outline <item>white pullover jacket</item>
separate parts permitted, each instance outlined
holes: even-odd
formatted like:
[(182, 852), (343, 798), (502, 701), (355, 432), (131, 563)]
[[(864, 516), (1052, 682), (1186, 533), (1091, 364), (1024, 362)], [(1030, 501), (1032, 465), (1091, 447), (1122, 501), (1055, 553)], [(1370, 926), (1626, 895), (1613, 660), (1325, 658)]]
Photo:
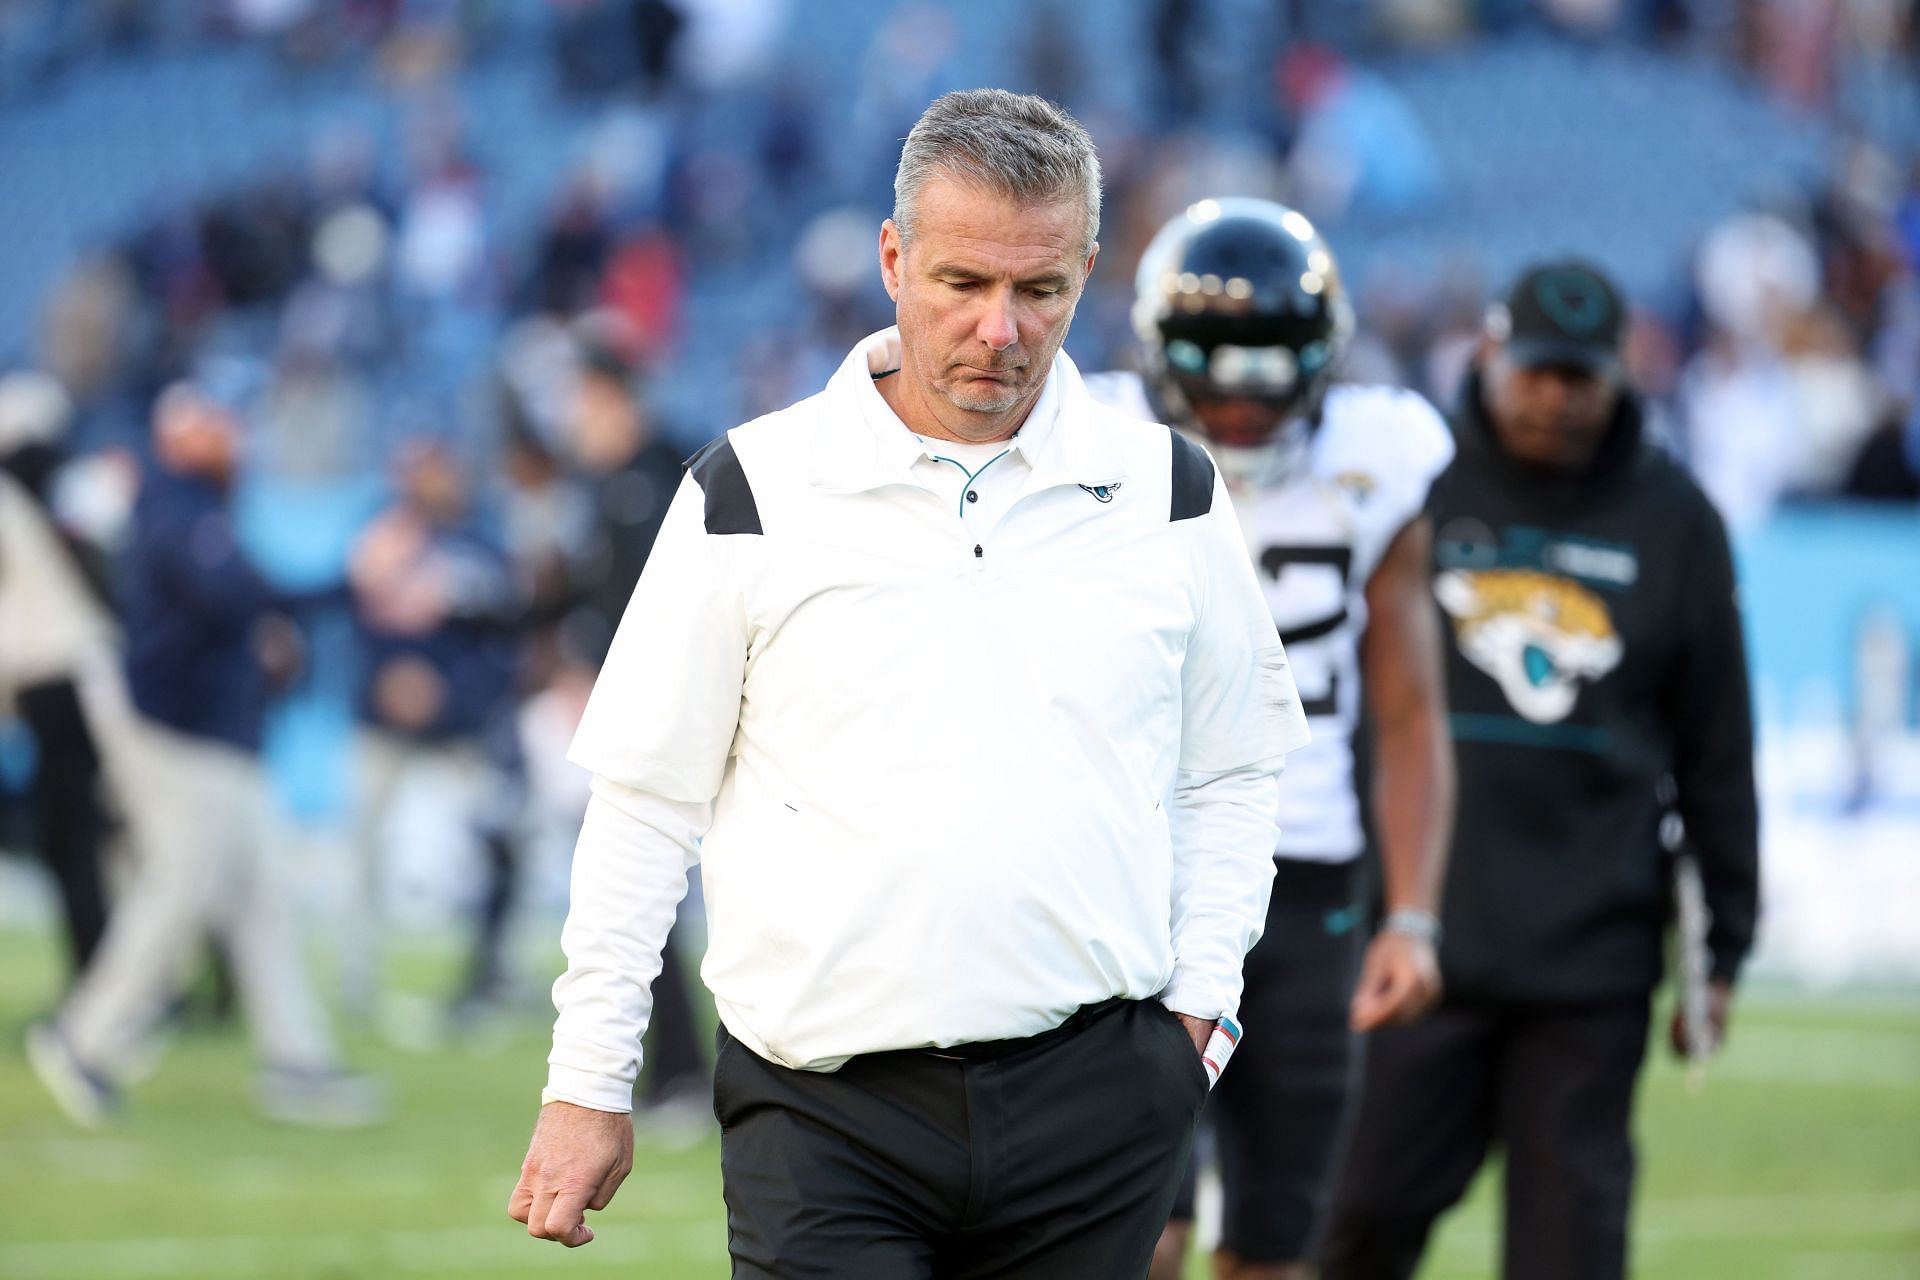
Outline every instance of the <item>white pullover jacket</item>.
[[(818, 396), (728, 432), (694, 458), (632, 599), (569, 755), (596, 776), (576, 859), (547, 1097), (615, 1111), (629, 1108), (654, 976), (689, 864), (700, 861), (710, 929), (702, 975), (730, 1033), (763, 1058), (797, 1069), (833, 1070), (855, 1054), (1037, 1035), (1107, 997), (1152, 998), (1205, 1019), (1236, 1009), (1243, 957), (1263, 929), (1275, 844), (1276, 774), (1308, 735), (1289, 670), (1222, 483), (1200, 447), (1093, 402), (1064, 353), (1028, 419), (994, 467), (947, 466), (889, 410), (873, 379), (898, 366), (898, 334), (890, 330), (863, 341)], [(964, 514), (988, 475), (1018, 491), (996, 490), (992, 523)]]

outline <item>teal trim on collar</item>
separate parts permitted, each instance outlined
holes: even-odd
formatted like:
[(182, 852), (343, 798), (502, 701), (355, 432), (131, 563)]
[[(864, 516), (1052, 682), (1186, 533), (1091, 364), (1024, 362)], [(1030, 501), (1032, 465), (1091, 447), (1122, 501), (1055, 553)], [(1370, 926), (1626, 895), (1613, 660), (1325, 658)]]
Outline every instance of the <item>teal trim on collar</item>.
[[(815, 403), (820, 434), (812, 478), (813, 486), (829, 492), (854, 493), (900, 484), (913, 484), (911, 466), (923, 453), (917, 441), (884, 400), (874, 382), (870, 356), (888, 342), (897, 342), (897, 332), (890, 329), (871, 335), (855, 346)], [(1056, 354), (1048, 385), (1034, 411), (1051, 414), (1043, 439), (1030, 445), (1016, 434), (1015, 443), (1033, 471), (1023, 493), (1059, 485), (1112, 485), (1126, 478), (1126, 465), (1120, 452), (1105, 441), (1092, 415), (1100, 410), (1065, 351)]]
[[(956, 459), (942, 455), (929, 455), (933, 461), (949, 463), (960, 469), (967, 478), (967, 486), (971, 486), (980, 474), (1013, 451), (1010, 447), (995, 455), (974, 471), (969, 471), (964, 464)], [(961, 495), (957, 502), (957, 514), (964, 517), (966, 494), (967, 490), (963, 488)]]

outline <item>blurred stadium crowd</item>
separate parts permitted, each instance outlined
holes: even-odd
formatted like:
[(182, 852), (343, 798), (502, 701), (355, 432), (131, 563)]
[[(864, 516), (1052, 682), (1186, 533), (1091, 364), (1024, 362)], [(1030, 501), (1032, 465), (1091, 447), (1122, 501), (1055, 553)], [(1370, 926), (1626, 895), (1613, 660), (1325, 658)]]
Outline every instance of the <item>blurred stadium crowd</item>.
[[(1094, 123), (1109, 177), (1102, 271), (1073, 336), (1086, 368), (1130, 363), (1130, 267), (1149, 232), (1197, 191), (1284, 196), (1337, 238), (1365, 330), (1356, 373), (1408, 383), (1447, 404), (1487, 292), (1541, 250), (1579, 248), (1623, 276), (1637, 295), (1634, 377), (1665, 408), (1669, 433), (1738, 521), (1792, 495), (1912, 496), (1919, 309), (1912, 263), (1920, 239), (1915, 16), (1901, 0), (1262, 3), (1143, 0), (1090, 15), (1065, 4), (983, 7), (1021, 39), (987, 40), (945, 4), (840, 4), (828, 33), (788, 0), (556, 0), (550, 3), (17, 3), (5, 7), (4, 85), (13, 138), (64, 157), (44, 188), (14, 194), (27, 222), (98, 220), (69, 202), (119, 195), (84, 154), (206, 124), (204, 147), (253, 157), (232, 179), (194, 158), (128, 196), (72, 260), (32, 264), (47, 288), (13, 313), (0, 342), (57, 377), (77, 409), (71, 440), (82, 449), (137, 442), (152, 391), (175, 376), (218, 369), (250, 396), (261, 469), (313, 483), (373, 468), (403, 438), (453, 439), (480, 474), (515, 443), (563, 456), (567, 392), (586, 349), (629, 366), (681, 445), (809, 392), (847, 343), (888, 318), (869, 258), (899, 136), (930, 96), (984, 77), (1043, 91)], [(262, 95), (296, 108), (305, 136), (261, 156), (244, 108)], [(521, 127), (504, 126), (493, 90), (511, 74), (535, 85)], [(108, 82), (94, 111), (141, 109), (109, 139), (83, 104), (96, 80)]]
[[(576, 817), (585, 792), (557, 760), (678, 476), (678, 459), (720, 430), (813, 392), (858, 337), (892, 322), (873, 262), (900, 137), (932, 96), (986, 82), (1055, 97), (1094, 130), (1109, 183), (1100, 267), (1067, 345), (1083, 369), (1133, 365), (1131, 266), (1155, 226), (1197, 195), (1274, 196), (1310, 213), (1342, 256), (1361, 322), (1350, 371), (1451, 402), (1491, 294), (1531, 255), (1572, 249), (1609, 266), (1634, 295), (1628, 365), (1663, 434), (1738, 528), (1760, 525), (1778, 505), (1847, 497), (1920, 503), (1920, 18), (1910, 0), (1442, 0), (853, 3), (818, 8), (787, 0), (5, 0), (0, 3), (0, 144), (16, 179), (0, 200), (10, 298), (0, 308), (0, 463), (39, 498), (100, 593), (137, 637), (151, 620), (127, 614), (145, 475), (180, 468), (160, 446), (191, 387), (196, 424), (231, 430), (241, 452), (233, 509), (240, 544), (301, 639), (262, 668), (286, 698), (264, 740), (284, 801), (306, 824), (355, 831), (346, 993), (364, 1004), (379, 984), (367, 914), (379, 892), (378, 847), (411, 767), (431, 764), (469, 818), (485, 889), (436, 887), (484, 922), (462, 996), (481, 1001), (502, 990), (500, 939), (533, 812)], [(69, 768), (59, 742), (15, 723), (0, 754), (6, 845), (32, 847), (34, 769)], [(236, 572), (189, 546), (187, 573)]]

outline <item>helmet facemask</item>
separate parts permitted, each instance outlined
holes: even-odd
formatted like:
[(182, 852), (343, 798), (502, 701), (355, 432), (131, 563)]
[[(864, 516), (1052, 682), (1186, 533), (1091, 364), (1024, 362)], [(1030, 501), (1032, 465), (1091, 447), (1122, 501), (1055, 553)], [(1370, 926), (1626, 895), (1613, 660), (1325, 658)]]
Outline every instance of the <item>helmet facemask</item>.
[(1219, 454), (1274, 455), (1253, 468), (1264, 473), (1304, 452), (1323, 398), (1353, 331), (1353, 316), (1332, 255), (1304, 217), (1282, 206), (1261, 200), (1211, 200), (1199, 202), (1162, 228), (1142, 259), (1137, 276), (1133, 323), (1148, 352), (1147, 376), (1156, 400), (1175, 426), (1205, 439)]

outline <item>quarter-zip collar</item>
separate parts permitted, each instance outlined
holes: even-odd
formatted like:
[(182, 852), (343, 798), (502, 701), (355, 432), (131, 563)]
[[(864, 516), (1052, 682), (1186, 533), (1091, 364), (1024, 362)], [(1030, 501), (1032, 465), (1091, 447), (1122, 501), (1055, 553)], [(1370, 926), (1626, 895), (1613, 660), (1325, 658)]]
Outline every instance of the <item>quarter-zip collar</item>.
[[(900, 338), (896, 327), (863, 338), (841, 364), (822, 394), (827, 402), (823, 435), (812, 480), (817, 487), (833, 492), (861, 492), (890, 485), (916, 483), (911, 474), (913, 463), (932, 452), (891, 409), (875, 384), (876, 377), (900, 368)], [(1125, 466), (1115, 443), (1103, 439), (1096, 421), (1099, 410), (1065, 351), (1057, 353), (1041, 393), (1024, 424), (1007, 443), (1031, 469), (1030, 491), (1060, 485), (1113, 486), (1125, 477)]]

